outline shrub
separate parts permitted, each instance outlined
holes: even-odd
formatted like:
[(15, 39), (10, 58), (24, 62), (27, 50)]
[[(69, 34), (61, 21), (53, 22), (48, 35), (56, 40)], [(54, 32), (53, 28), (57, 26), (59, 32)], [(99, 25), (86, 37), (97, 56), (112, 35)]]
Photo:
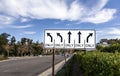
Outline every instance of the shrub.
[(76, 55), (77, 57), (77, 62), (78, 62), (80, 67), (81, 67), (83, 71), (85, 76), (120, 76), (120, 53), (111, 53), (97, 52), (88, 52), (85, 54), (82, 52), (81, 52)]
[(102, 52), (110, 52), (111, 53), (120, 52), (120, 44), (114, 44), (109, 46), (103, 47), (99, 50)]

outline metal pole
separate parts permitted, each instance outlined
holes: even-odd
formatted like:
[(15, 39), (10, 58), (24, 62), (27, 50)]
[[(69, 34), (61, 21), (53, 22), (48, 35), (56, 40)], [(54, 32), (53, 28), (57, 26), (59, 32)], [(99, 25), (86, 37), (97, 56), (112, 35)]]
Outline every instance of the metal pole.
[(52, 63), (53, 61), (52, 68), (52, 76), (54, 76), (54, 70), (55, 58), (55, 49), (53, 47), (53, 58)]
[(85, 42), (85, 39), (84, 42), (84, 53), (86, 54)]
[(66, 62), (66, 55), (64, 50), (64, 54), (65, 64)]

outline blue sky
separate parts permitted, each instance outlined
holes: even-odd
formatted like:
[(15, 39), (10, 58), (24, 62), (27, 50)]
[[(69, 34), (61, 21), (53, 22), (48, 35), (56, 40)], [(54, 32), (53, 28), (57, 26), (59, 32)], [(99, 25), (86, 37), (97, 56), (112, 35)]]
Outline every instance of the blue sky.
[(119, 6), (120, 0), (0, 0), (0, 33), (6, 32), (7, 33), (11, 34), (11, 35), (16, 37), (17, 40), (19, 40), (23, 37), (27, 37), (28, 38), (33, 39), (34, 42), (38, 40), (41, 42), (43, 42), (44, 38), (44, 30), (47, 29), (95, 29), (96, 31), (96, 39), (98, 43), (101, 38), (109, 38), (107, 39), (116, 38), (120, 39), (120, 4)]

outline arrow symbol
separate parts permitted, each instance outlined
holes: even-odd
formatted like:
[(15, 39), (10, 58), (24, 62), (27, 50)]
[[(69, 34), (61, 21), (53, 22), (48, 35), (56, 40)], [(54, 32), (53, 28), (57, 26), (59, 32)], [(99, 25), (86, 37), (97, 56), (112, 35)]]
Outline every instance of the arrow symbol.
[(70, 38), (71, 32), (69, 30), (68, 35), (68, 39), (69, 37), (68, 42), (69, 44), (70, 42)]
[(47, 33), (47, 37), (48, 35), (51, 39), (51, 43), (53, 40), (53, 39), (51, 35), (49, 34), (51, 33)]
[(79, 30), (78, 35), (78, 42), (79, 44), (81, 39), (80, 38), (81, 32)]
[(93, 33), (89, 33), (89, 35), (87, 37), (87, 44), (88, 42), (89, 37), (92, 37)]
[(57, 37), (58, 35), (61, 39), (61, 42), (63, 42), (63, 39), (61, 35), (59, 34), (61, 33), (57, 33)]

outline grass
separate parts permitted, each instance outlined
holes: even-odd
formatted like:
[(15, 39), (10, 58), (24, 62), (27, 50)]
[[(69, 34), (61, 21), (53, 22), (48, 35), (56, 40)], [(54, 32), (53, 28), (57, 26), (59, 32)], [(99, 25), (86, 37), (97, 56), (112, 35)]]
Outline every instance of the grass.
[(0, 55), (0, 61), (7, 59), (8, 59), (8, 58)]
[(72, 73), (71, 69), (72, 71), (72, 57), (71, 59), (67, 61), (65, 65), (63, 66), (61, 70), (59, 70), (55, 76), (71, 76), (71, 71)]

